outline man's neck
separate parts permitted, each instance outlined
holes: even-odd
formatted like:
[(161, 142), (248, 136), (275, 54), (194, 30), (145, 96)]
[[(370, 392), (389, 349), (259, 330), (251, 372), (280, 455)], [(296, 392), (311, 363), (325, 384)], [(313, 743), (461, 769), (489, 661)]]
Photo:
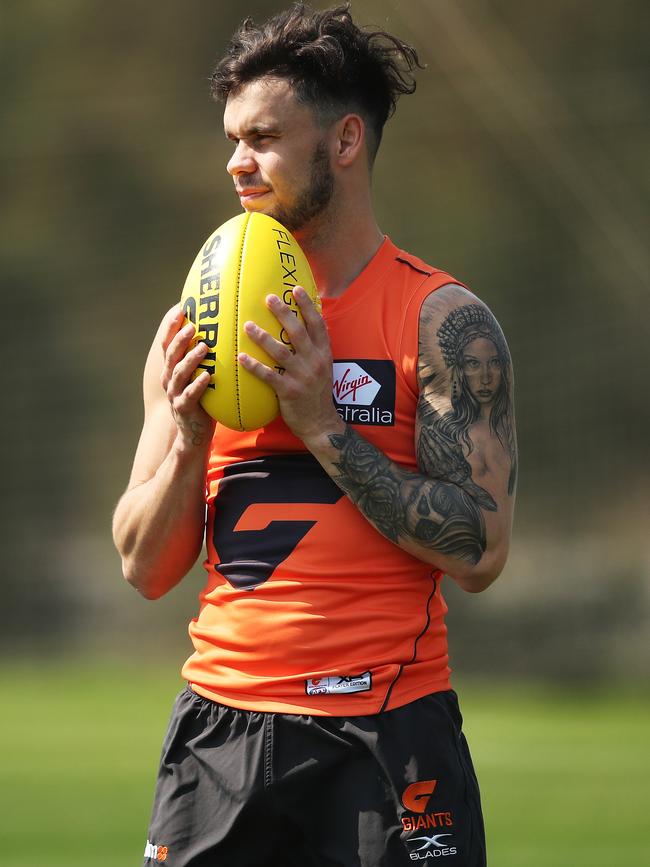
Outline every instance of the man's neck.
[(309, 262), (321, 297), (332, 298), (341, 296), (374, 256), (385, 238), (376, 223), (372, 211), (368, 209), (362, 214), (357, 212), (356, 219), (346, 219), (344, 214), (338, 213), (339, 219), (330, 219), (321, 223), (316, 231), (307, 230), (296, 234)]

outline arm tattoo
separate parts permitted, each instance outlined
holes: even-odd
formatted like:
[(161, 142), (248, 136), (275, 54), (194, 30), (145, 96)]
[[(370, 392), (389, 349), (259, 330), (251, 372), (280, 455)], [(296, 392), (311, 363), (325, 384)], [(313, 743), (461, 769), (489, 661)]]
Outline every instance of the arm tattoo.
[(378, 529), (392, 541), (397, 542), (399, 533), (405, 526), (408, 495), (404, 497), (400, 489), (401, 485), (400, 473), (394, 464), (379, 450), (348, 427), (343, 434), (329, 435), (330, 442), (339, 452), (338, 461), (334, 463), (339, 473), (333, 478), (364, 514), (368, 518), (376, 525)]
[(489, 494), (472, 481), (470, 464), (465, 458), (473, 452), (472, 426), (483, 423), (487, 427), (489, 438), (497, 441), (510, 463), (508, 494), (513, 495), (517, 473), (517, 460), (512, 397), (512, 379), (510, 354), (504, 337), (494, 317), (487, 308), (477, 304), (469, 304), (452, 310), (443, 322), (436, 334), (444, 363), (450, 379), (451, 409), (442, 416), (436, 411), (430, 398), (436, 377), (434, 363), (426, 339), (421, 339), (418, 370), (422, 386), (417, 412), (421, 428), (417, 451), (419, 465), (432, 477), (445, 479), (461, 485), (483, 509), (496, 511), (496, 505)]
[(476, 564), (486, 547), (484, 523), (479, 509), (469, 496), (457, 485), (427, 479), (423, 481), (422, 476), (402, 469), (389, 460), (382, 452), (348, 427), (343, 434), (330, 435), (329, 440), (339, 453), (335, 466), (338, 472), (334, 479), (368, 519), (372, 521), (380, 532), (396, 544), (400, 536), (409, 538), (422, 545)]
[(472, 466), (467, 459), (476, 445), (472, 442), (473, 426), (480, 423), (498, 443), (510, 462), (508, 493), (513, 494), (516, 477), (516, 451), (512, 406), (510, 357), (505, 340), (492, 314), (481, 305), (470, 304), (451, 310), (436, 333), (438, 346), (450, 380), (452, 409), (442, 414), (436, 410), (432, 398), (439, 390), (437, 380), (441, 372), (431, 350), (431, 330), (426, 328), (428, 313), (424, 314), (418, 368), (421, 390), (417, 413), (420, 430), (416, 448), (418, 463), (426, 477), (403, 469), (349, 427), (341, 434), (329, 436), (330, 443), (338, 452), (334, 479), (369, 520), (390, 540), (397, 543), (400, 536), (437, 551), (476, 564), (486, 550), (486, 535), (483, 511), (497, 511), (497, 503), (491, 494), (472, 479)]

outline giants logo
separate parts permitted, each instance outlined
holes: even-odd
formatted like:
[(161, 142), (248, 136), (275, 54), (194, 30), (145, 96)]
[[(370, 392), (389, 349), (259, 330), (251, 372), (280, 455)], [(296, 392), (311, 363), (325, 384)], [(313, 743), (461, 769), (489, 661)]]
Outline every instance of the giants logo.
[(387, 360), (365, 360), (337, 360), (333, 362), (333, 397), (338, 412), (344, 421), (351, 424), (389, 426), (394, 424), (396, 376), (394, 362)]
[(437, 780), (429, 780), (431, 781), (417, 782), (409, 785), (402, 795), (402, 803), (407, 810), (418, 813), (424, 813), (437, 784)]
[(428, 811), (429, 804), (437, 785), (437, 780), (415, 782), (407, 787), (402, 796), (402, 802), (405, 809), (419, 815), (406, 815), (401, 818), (404, 832), (410, 832), (425, 829), (448, 827), (453, 825), (452, 815), (450, 811)]

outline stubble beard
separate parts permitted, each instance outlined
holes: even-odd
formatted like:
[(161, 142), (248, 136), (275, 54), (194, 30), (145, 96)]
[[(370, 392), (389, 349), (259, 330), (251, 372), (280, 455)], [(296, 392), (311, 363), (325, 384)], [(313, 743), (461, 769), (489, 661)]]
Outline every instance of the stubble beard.
[(284, 207), (280, 206), (271, 215), (290, 231), (295, 233), (303, 230), (326, 210), (332, 198), (334, 190), (334, 178), (329, 162), (326, 142), (322, 139), (316, 146), (312, 156), (309, 183), (292, 205)]

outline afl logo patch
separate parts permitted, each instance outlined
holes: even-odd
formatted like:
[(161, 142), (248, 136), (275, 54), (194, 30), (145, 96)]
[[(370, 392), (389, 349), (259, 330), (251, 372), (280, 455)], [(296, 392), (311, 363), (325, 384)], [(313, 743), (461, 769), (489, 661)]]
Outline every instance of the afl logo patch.
[(357, 675), (345, 675), (327, 676), (320, 678), (308, 679), (305, 684), (307, 695), (317, 695), (328, 694), (332, 695), (341, 694), (348, 694), (369, 691), (372, 689), (372, 674), (369, 670), (365, 672)]
[(365, 359), (345, 360), (337, 360), (333, 361), (333, 397), (338, 413), (345, 422), (350, 424), (388, 426), (395, 425), (395, 400), (396, 378), (394, 362), (387, 360), (369, 360)]

